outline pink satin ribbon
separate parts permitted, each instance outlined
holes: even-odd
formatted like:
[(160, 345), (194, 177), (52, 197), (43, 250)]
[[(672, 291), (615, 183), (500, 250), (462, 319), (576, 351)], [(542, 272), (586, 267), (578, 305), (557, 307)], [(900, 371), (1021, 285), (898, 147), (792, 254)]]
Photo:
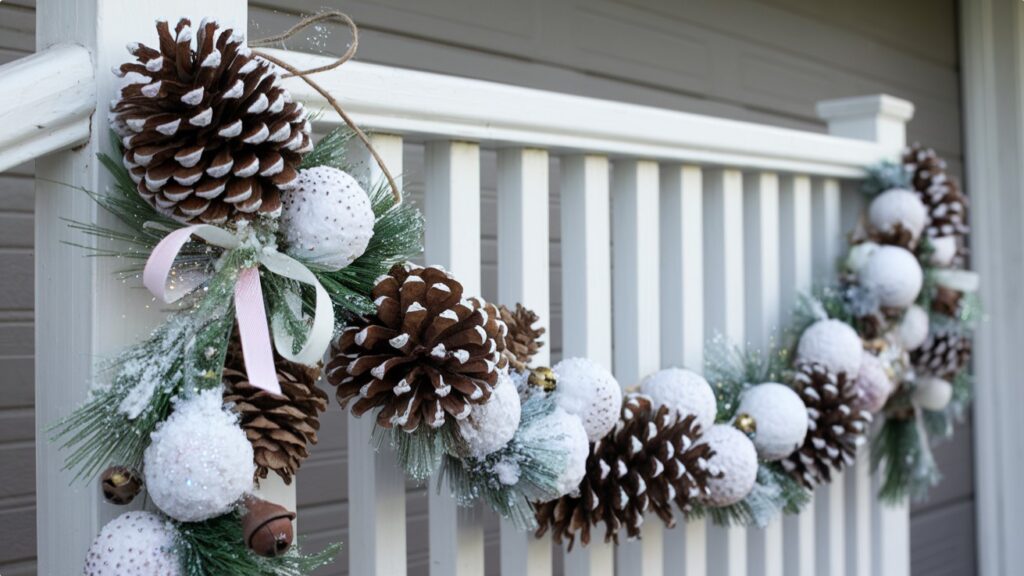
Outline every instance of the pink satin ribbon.
[[(258, 269), (251, 267), (241, 270), (235, 285), (234, 299), (245, 366), (249, 380), (253, 385), (275, 394), (283, 393), (276, 375), (273, 352)], [(194, 234), (211, 244), (230, 249), (239, 246), (238, 239), (225, 230), (210, 225), (195, 225), (172, 231), (154, 248), (144, 268), (143, 283), (157, 298), (165, 303), (173, 303), (202, 284), (205, 278), (175, 276), (172, 272), (174, 262), (181, 249)]]

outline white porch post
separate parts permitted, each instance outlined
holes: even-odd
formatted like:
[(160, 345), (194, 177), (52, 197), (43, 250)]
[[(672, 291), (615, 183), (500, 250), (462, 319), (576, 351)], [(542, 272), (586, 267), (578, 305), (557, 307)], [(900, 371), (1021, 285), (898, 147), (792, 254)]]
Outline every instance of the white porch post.
[(1024, 337), (1024, 310), (1020, 305), (1019, 287), (1024, 279), (1024, 260), (1020, 257), (1024, 240), (1020, 225), (1024, 203), (1024, 170), (1020, 164), (1024, 149), (1024, 67), (1024, 3), (997, 0), (974, 0), (960, 3), (961, 56), (965, 122), (965, 188), (971, 200), (971, 265), (981, 274), (980, 296), (989, 316), (978, 328), (974, 366), (976, 376), (974, 409), (975, 477), (977, 513), (977, 550), (979, 574), (989, 576), (1017, 573), (1024, 562), (1024, 549), (1019, 542), (1024, 529), (1024, 497), (1019, 488), (1024, 469), (1019, 424), (1024, 395), (1019, 376), (1020, 343)]
[[(129, 57), (125, 47), (131, 41), (155, 42), (154, 20), (159, 17), (174, 19), (185, 15), (198, 20), (207, 15), (238, 26), (244, 31), (247, 23), (247, 8), (245, 0), (167, 0), (159, 2), (140, 2), (133, 0), (39, 0), (37, 7), (37, 51), (59, 44), (79, 44), (90, 51), (97, 78), (90, 139), (81, 147), (36, 160), (35, 256), (36, 300), (36, 465), (38, 565), (39, 574), (60, 575), (80, 573), (88, 546), (103, 522), (124, 510), (103, 503), (95, 481), (85, 485), (70, 485), (70, 475), (61, 471), (65, 454), (47, 440), (46, 428), (71, 412), (85, 397), (94, 375), (93, 361), (146, 334), (158, 317), (148, 295), (119, 282), (112, 273), (119, 264), (86, 257), (81, 250), (61, 243), (66, 240), (90, 241), (69, 231), (61, 217), (85, 221), (105, 220), (89, 197), (73, 186), (102, 192), (111, 182), (94, 156), (101, 151), (109, 151), (107, 113), (117, 80), (109, 70)], [(85, 65), (72, 60), (59, 65)]]
[[(866, 567), (856, 563), (864, 560), (854, 557), (874, 549), (873, 573), (882, 576), (908, 576), (910, 572), (909, 505), (905, 503), (898, 506), (881, 505), (875, 497), (865, 501), (859, 498), (851, 499), (861, 505), (870, 505), (872, 509), (869, 515), (856, 510), (846, 510), (845, 514), (857, 514), (849, 522), (836, 512), (843, 510), (844, 496), (843, 483), (851, 483), (849, 492), (877, 491), (877, 485), (873, 485), (867, 468), (862, 460), (843, 477), (838, 477), (835, 486), (819, 488), (830, 491), (825, 501), (819, 496), (816, 507), (828, 503), (833, 510), (818, 509), (818, 530), (828, 532), (822, 536), (829, 539), (828, 560), (819, 563), (819, 569), (831, 560), (831, 573), (841, 573), (851, 566), (858, 573), (865, 573)], [(906, 144), (905, 125), (913, 117), (914, 107), (910, 102), (885, 95), (875, 95), (820, 102), (817, 107), (818, 115), (828, 123), (830, 134), (876, 142), (890, 148), (894, 157)], [(871, 529), (856, 525), (861, 521), (871, 521)], [(869, 448), (866, 444), (861, 450), (860, 459)], [(867, 534), (874, 535), (870, 542), (864, 540)], [(839, 222), (844, 221), (840, 213)]]

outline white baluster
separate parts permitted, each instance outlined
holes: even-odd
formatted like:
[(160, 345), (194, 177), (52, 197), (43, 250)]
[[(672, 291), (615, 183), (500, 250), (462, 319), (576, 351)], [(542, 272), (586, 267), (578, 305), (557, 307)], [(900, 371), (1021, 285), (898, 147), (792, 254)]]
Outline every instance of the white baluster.
[[(748, 341), (754, 350), (766, 351), (779, 344), (777, 331), (780, 327), (780, 232), (779, 179), (775, 173), (758, 173), (748, 175), (744, 180), (744, 229), (746, 272), (746, 332)], [(765, 529), (754, 527), (748, 529), (747, 536), (749, 575), (778, 576), (783, 575), (782, 518), (777, 516)]]
[[(513, 148), (498, 151), (498, 300), (509, 306), (520, 303), (536, 312), (541, 317), (538, 324), (550, 330), (549, 282), (548, 157), (546, 150)], [(549, 537), (537, 539), (531, 534), (518, 531), (512, 523), (502, 519), (500, 531), (500, 554), (501, 574), (508, 576), (550, 576), (552, 569), (551, 541)], [(546, 367), (550, 361), (550, 345), (546, 344), (536, 354), (532, 364)], [(549, 337), (547, 332), (542, 339), (547, 342)]]
[[(563, 283), (563, 357), (586, 357), (610, 369), (612, 365), (612, 348), (609, 187), (608, 160), (600, 156), (574, 156), (563, 158), (561, 165), (561, 195)], [(602, 542), (602, 532), (598, 531), (587, 548), (578, 545), (565, 556), (565, 575), (570, 576), (611, 576), (614, 570), (613, 547)]]
[[(614, 326), (614, 358), (615, 376), (623, 387), (637, 385), (642, 377), (660, 368), (659, 287), (659, 235), (658, 231), (659, 171), (656, 162), (629, 160), (615, 163), (613, 171), (612, 202)], [(645, 576), (659, 576), (663, 573), (662, 521), (652, 516), (643, 526), (643, 538), (638, 541), (626, 541), (625, 530), (620, 531), (620, 546), (617, 552), (617, 567), (620, 574), (641, 574)]]
[[(718, 331), (735, 344), (745, 344), (744, 258), (743, 176), (739, 170), (731, 169), (705, 170), (704, 211), (705, 283), (706, 335), (710, 337)], [(744, 576), (747, 568), (746, 532), (743, 528), (708, 525), (708, 555), (707, 562), (709, 573), (718, 576)]]
[[(404, 472), (397, 465), (393, 450), (385, 442), (379, 453), (374, 450), (372, 436), (375, 419), (368, 415), (358, 419), (349, 414), (347, 418), (348, 444), (349, 527), (357, 527), (348, 531), (349, 571), (353, 574), (385, 574), (403, 576), (406, 572), (406, 509)], [(402, 137), (394, 135), (374, 134), (369, 137), (392, 173), (400, 182), (403, 165)], [(383, 181), (383, 173), (362, 143), (355, 142), (350, 148), (350, 158), (355, 161), (358, 172), (372, 185)]]
[[(444, 265), (463, 286), (466, 296), (479, 295), (481, 278), (480, 237), (480, 169), (479, 146), (474, 143), (442, 141), (427, 143), (425, 166), (426, 173), (424, 214), (427, 222), (425, 244), (426, 263)], [(476, 576), (484, 572), (484, 536), (480, 506), (471, 508), (459, 508), (444, 485), (439, 494), (432, 484), (428, 492), (430, 567), (431, 576)]]
[[(780, 300), (784, 310), (792, 310), (800, 294), (809, 292), (812, 285), (812, 222), (811, 179), (806, 176), (787, 176), (780, 180), (780, 213), (781, 289)], [(784, 573), (788, 576), (815, 576), (815, 548), (814, 503), (812, 498), (801, 514), (795, 516), (789, 515), (783, 517), (783, 547)]]

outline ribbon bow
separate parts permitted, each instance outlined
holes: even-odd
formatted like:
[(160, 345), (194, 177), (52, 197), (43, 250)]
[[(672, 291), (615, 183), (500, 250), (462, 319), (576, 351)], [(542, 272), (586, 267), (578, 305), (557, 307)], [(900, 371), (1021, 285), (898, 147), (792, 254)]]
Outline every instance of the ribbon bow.
[[(241, 269), (235, 284), (234, 299), (245, 366), (250, 382), (257, 387), (278, 395), (283, 393), (277, 378), (258, 265)], [(293, 354), (294, 336), (285, 329), (273, 329), (274, 345), (281, 356), (292, 362), (313, 366), (321, 360), (329, 345), (333, 332), (333, 306), (329, 295), (311, 271), (301, 263), (271, 247), (263, 247), (257, 254), (258, 263), (266, 267), (272, 273), (312, 286), (316, 294), (313, 321), (305, 343), (300, 351)], [(171, 270), (174, 262), (183, 247), (193, 235), (212, 245), (231, 250), (244, 244), (240, 238), (226, 230), (215, 226), (201, 224), (189, 226), (172, 231), (154, 248), (144, 268), (143, 283), (152, 294), (165, 303), (172, 303), (193, 291), (207, 280), (201, 275), (179, 277), (172, 281)]]

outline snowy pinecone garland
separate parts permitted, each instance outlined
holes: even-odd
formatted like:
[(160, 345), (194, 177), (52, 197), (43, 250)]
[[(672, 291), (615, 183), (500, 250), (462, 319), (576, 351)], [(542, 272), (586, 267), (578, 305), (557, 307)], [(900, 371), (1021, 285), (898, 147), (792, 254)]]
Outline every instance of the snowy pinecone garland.
[(656, 406), (666, 406), (678, 417), (682, 418), (689, 415), (694, 415), (698, 426), (703, 430), (709, 429), (714, 423), (717, 412), (717, 402), (714, 391), (704, 377), (692, 371), (679, 368), (666, 368), (647, 377), (641, 382), (640, 391), (651, 398)]
[(928, 221), (927, 210), (917, 194), (909, 190), (895, 188), (883, 192), (873, 199), (868, 209), (868, 217), (875, 239), (882, 244), (888, 244), (911, 248), (915, 246)]
[(242, 347), (236, 331), (229, 345), (222, 378), (225, 387), (224, 400), (240, 418), (240, 424), (253, 448), (257, 479), (266, 479), (271, 470), (289, 484), (303, 461), (309, 456), (309, 446), (318, 443), (319, 414), (325, 411), (329, 403), (327, 393), (315, 386), (320, 376), (320, 369), (289, 362), (275, 352), (274, 359), (277, 376), (283, 395), (274, 394), (251, 384), (246, 373)]
[(517, 303), (514, 310), (510, 309), (504, 305), (498, 305), (502, 320), (508, 328), (508, 333), (504, 355), (513, 369), (521, 372), (527, 370), (529, 363), (543, 345), (539, 338), (547, 331), (544, 327), (534, 327), (540, 318), (535, 312)]
[(302, 170), (292, 188), (284, 192), (280, 227), (287, 253), (306, 262), (334, 271), (348, 266), (365, 252), (374, 233), (375, 217), (368, 194), (352, 176), (341, 170), (328, 166), (319, 166)]
[(379, 409), (377, 424), (384, 428), (399, 427), (412, 433), (423, 423), (436, 429), (447, 423), (446, 415), (458, 420), (467, 418), (475, 406), (486, 404), (499, 378), (499, 371), (507, 365), (502, 355), (507, 328), (501, 320), (496, 307), (477, 298), (463, 298), (463, 286), (440, 267), (423, 268), (409, 264), (395, 266), (377, 281), (372, 293), (378, 311), (373, 315), (354, 319), (341, 333), (334, 344), (326, 370), (329, 383), (337, 387), (337, 399), (344, 409), (352, 401), (352, 414), (359, 416), (372, 409)]
[(155, 513), (143, 511), (130, 511), (119, 516), (104, 526), (90, 547), (86, 558), (84, 570), (85, 576), (178, 576), (184, 574), (176, 547), (176, 532), (172, 523)]
[(867, 425), (873, 420), (870, 413), (855, 407), (857, 402), (857, 389), (853, 380), (844, 373), (833, 373), (820, 364), (806, 364), (799, 367), (795, 377), (795, 383), (808, 411), (809, 423), (807, 436), (801, 448), (791, 456), (781, 461), (784, 469), (807, 488), (812, 489), (817, 484), (830, 482), (832, 470), (842, 470), (843, 466), (852, 464), (857, 447), (864, 442)]
[(972, 344), (969, 338), (953, 328), (940, 328), (930, 332), (923, 345), (912, 353), (911, 359), (916, 371), (922, 374), (931, 375), (947, 379), (952, 379), (967, 365), (970, 360), (972, 349)]
[(671, 508), (673, 503), (687, 511), (693, 499), (704, 494), (709, 480), (707, 463), (714, 453), (708, 445), (698, 443), (699, 433), (693, 415), (679, 421), (667, 407), (655, 407), (647, 396), (631, 395), (623, 403), (620, 420), (613, 431), (593, 445), (587, 463), (587, 473), (580, 485), (578, 494), (571, 494), (553, 501), (534, 505), (539, 528), (536, 533), (539, 538), (550, 530), (556, 543), (567, 539), (571, 550), (577, 535), (584, 546), (590, 543), (590, 530), (602, 522), (605, 526), (605, 542), (618, 542), (618, 532), (624, 527), (629, 538), (639, 538), (645, 512), (651, 509), (669, 526), (676, 524)]
[(903, 162), (912, 174), (912, 183), (928, 210), (929, 222), (925, 229), (925, 235), (930, 238), (949, 236), (962, 237), (969, 233), (967, 214), (968, 201), (956, 181), (948, 176), (945, 162), (931, 149), (926, 149), (917, 143), (904, 151)]
[(280, 86), (278, 74), (270, 64), (252, 55), (240, 33), (221, 29), (217, 22), (204, 20), (195, 30), (188, 19), (181, 19), (172, 32), (166, 21), (157, 21), (158, 49), (135, 43), (128, 48), (137, 61), (122, 64), (116, 71), (127, 82), (112, 105), (112, 126), (125, 148), (123, 160), (142, 197), (159, 211), (181, 222), (218, 224), (249, 219), (258, 215), (277, 216), (281, 209), (281, 190), (293, 185), (302, 155), (313, 147), (303, 107)]
[(619, 413), (622, 403), (622, 393), (619, 384), (610, 372), (594, 362), (584, 358), (570, 358), (561, 361), (552, 368), (558, 382), (552, 396), (553, 401), (567, 412), (577, 416), (581, 419), (590, 441), (595, 442), (605, 436), (615, 425), (619, 418)]

